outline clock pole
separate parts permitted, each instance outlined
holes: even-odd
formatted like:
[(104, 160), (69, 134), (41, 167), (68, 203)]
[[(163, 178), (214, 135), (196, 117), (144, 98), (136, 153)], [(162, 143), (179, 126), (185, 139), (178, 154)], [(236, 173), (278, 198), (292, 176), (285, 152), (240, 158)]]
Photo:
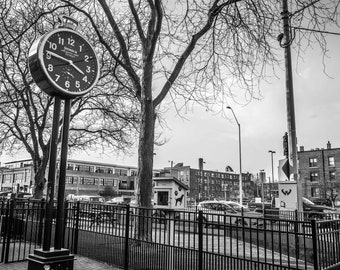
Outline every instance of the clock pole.
[(59, 176), (58, 186), (57, 205), (57, 209), (58, 209), (57, 213), (56, 222), (55, 237), (55, 241), (54, 245), (55, 249), (59, 250), (63, 247), (64, 237), (64, 222), (65, 202), (64, 198), (65, 194), (65, 184), (67, 163), (68, 141), (70, 121), (71, 101), (70, 99), (66, 99), (64, 103), (64, 112), (62, 132), (62, 139), (60, 163)]
[(59, 97), (54, 97), (54, 108), (53, 117), (52, 132), (50, 142), (49, 168), (48, 174), (47, 185), (46, 205), (45, 210), (44, 238), (43, 239), (43, 251), (50, 251), (51, 242), (52, 224), (53, 216), (54, 198), (55, 176), (56, 166), (57, 152), (59, 129), (59, 118), (60, 114), (61, 100)]

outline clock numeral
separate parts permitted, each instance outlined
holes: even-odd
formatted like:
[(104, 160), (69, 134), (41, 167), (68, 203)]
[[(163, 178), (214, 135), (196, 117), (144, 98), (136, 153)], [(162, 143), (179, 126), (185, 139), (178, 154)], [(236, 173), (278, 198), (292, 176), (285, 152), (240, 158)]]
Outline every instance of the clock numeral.
[(53, 66), (54, 65), (50, 64), (48, 66), (48, 71), (52, 72), (53, 70)]
[(76, 80), (75, 85), (77, 88), (80, 88), (80, 83), (81, 82), (77, 81)]
[(64, 45), (64, 39), (59, 37), (58, 39), (58, 43), (61, 45)]
[(91, 67), (90, 66), (86, 66), (86, 72), (89, 73), (91, 72)]
[(83, 46), (83, 44), (79, 46), (79, 52), (82, 52), (84, 44)]
[(70, 82), (69, 81), (65, 81), (65, 87), (68, 88), (70, 87)]
[(46, 59), (50, 60), (52, 57), (50, 53), (46, 53)]
[(74, 46), (75, 42), (76, 41), (72, 38), (68, 38), (68, 44), (72, 46)]
[(57, 48), (57, 44), (52, 42), (49, 42), (49, 48), (53, 50), (56, 50)]
[(87, 76), (84, 76), (83, 79), (83, 81), (87, 82), (88, 81)]
[(89, 57), (90, 56), (86, 55), (84, 57), (85, 62), (88, 62), (89, 61)]
[(55, 74), (56, 78), (55, 81), (57, 82), (59, 80), (60, 76), (61, 75)]

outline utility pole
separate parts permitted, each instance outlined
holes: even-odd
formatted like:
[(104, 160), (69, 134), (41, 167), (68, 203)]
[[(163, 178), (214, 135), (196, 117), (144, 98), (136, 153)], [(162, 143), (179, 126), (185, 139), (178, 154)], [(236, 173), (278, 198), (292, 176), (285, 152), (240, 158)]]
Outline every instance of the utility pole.
[(290, 20), (289, 16), (288, 5), (288, 0), (283, 0), (283, 10), (282, 14), (283, 24), (283, 28), (284, 34), (279, 35), (278, 39), (282, 48), (284, 48), (285, 65), (286, 75), (286, 94), (287, 112), (288, 134), (289, 152), (290, 154), (288, 158), (290, 164), (292, 164), (293, 170), (293, 180), (296, 181), (297, 187), (297, 207), (298, 211), (302, 211), (302, 195), (301, 184), (298, 178), (297, 155), (297, 140), (295, 120), (294, 97), (293, 84), (292, 69), (291, 52), (290, 47), (293, 40), (291, 36)]
[(269, 181), (270, 193), (272, 196), (272, 189), (274, 182), (274, 174), (273, 159), (273, 154), (277, 153), (276, 152), (272, 150), (267, 151), (271, 154), (271, 165), (272, 175), (272, 179), (270, 183)]

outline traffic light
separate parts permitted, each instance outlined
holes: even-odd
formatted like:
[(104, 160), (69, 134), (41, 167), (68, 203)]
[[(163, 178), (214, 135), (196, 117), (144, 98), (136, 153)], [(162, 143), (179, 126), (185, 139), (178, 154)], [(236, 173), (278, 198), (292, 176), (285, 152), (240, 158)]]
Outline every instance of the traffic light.
[(283, 137), (283, 151), (284, 157), (285, 155), (288, 159), (289, 158), (288, 143), (288, 134), (286, 131)]

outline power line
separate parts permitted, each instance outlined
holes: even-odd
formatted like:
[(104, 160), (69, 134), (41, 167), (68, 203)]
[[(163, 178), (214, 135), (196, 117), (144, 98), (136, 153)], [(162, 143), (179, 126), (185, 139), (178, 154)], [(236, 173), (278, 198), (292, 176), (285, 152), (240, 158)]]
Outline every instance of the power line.
[(316, 3), (320, 1), (321, 0), (316, 0), (312, 2), (305, 6), (304, 6), (300, 9), (291, 14), (290, 13), (290, 17), (291, 17), (307, 8), (309, 8), (309, 7), (314, 5)]
[(340, 35), (340, 33), (327, 31), (318, 30), (305, 28), (302, 27), (298, 27), (290, 26), (290, 28), (301, 30), (309, 31), (314, 32), (328, 34), (336, 35)]

